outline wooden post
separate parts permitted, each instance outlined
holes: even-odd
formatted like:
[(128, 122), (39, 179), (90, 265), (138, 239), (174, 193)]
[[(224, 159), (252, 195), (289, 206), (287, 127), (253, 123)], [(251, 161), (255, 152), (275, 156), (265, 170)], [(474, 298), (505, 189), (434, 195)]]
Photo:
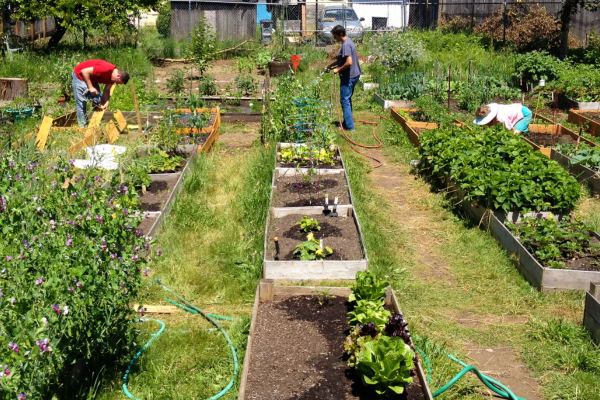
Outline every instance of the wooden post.
[(136, 114), (138, 126), (138, 130), (141, 135), (142, 129), (141, 119), (140, 116), (139, 109), (136, 97), (133, 80), (130, 84), (134, 106), (134, 107)]
[(301, 36), (304, 36), (308, 34), (308, 32), (304, 32), (307, 30), (306, 25), (306, 3), (302, 3), (301, 6), (301, 29), (302, 31)]
[(42, 21), (43, 38), (45, 39), (46, 37), (46, 21), (45, 17)]
[(261, 279), (259, 285), (259, 301), (262, 302), (266, 302), (273, 301), (273, 289), (274, 283), (273, 279)]
[(15, 26), (15, 35), (18, 36), (19, 36), (19, 23), (20, 22), (16, 21)]
[(590, 282), (590, 292), (592, 295), (594, 297), (599, 300), (600, 300), (600, 281), (596, 281), (598, 282)]
[(471, 60), (473, 59), (469, 60), (469, 73), (468, 80), (470, 83), (471, 79), (473, 73), (473, 69), (472, 64), (473, 60)]
[(31, 22), (30, 25), (31, 35), (31, 37), (32, 43), (35, 39), (35, 27), (33, 22)]
[(450, 101), (451, 83), (451, 65), (449, 65), (448, 70), (448, 108), (450, 108)]
[(0, 100), (13, 100), (18, 97), (23, 98), (28, 97), (28, 79), (12, 78), (0, 78)]
[(438, 93), (439, 72), (439, 61), (440, 60), (436, 61), (436, 93)]

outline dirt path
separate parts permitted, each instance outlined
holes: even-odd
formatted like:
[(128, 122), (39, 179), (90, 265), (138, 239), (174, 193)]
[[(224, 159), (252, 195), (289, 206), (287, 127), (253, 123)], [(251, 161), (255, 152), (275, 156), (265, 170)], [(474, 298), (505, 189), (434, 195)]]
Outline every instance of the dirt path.
[(220, 130), (220, 135), (218, 142), (222, 150), (232, 152), (244, 150), (249, 148), (260, 139), (260, 123), (256, 122), (250, 123), (222, 123)]
[[(466, 289), (458, 277), (453, 274), (451, 266), (445, 261), (441, 247), (445, 228), (439, 221), (443, 220), (442, 212), (430, 206), (437, 194), (431, 192), (429, 185), (415, 178), (406, 167), (395, 164), (381, 149), (364, 151), (365, 153), (384, 161), (383, 166), (372, 171), (369, 175), (375, 192), (389, 203), (388, 218), (405, 232), (409, 232), (409, 241), (414, 252), (405, 256), (414, 259), (411, 273), (418, 279), (430, 284), (432, 288), (461, 291)], [(483, 347), (465, 341), (464, 348), (468, 358), (463, 361), (476, 366), (487, 375), (508, 386), (517, 396), (532, 400), (541, 400), (539, 384), (531, 377), (531, 371), (527, 369), (519, 359), (518, 354), (514, 349), (505, 346), (491, 347)], [(496, 327), (500, 329), (507, 326), (527, 323), (527, 317), (500, 316), (481, 313), (478, 307), (467, 312), (446, 308), (447, 315), (442, 316), (464, 328), (483, 331)], [(479, 384), (476, 389), (484, 398), (493, 397), (491, 391)]]

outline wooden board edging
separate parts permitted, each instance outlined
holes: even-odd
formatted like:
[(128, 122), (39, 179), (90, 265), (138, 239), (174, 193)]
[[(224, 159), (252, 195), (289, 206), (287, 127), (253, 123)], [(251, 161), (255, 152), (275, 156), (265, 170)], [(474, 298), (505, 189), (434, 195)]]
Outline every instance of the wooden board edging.
[(583, 324), (590, 332), (593, 340), (600, 346), (600, 295), (594, 296), (593, 292), (598, 291), (600, 287), (600, 281), (590, 282), (590, 291), (586, 292), (584, 315)]
[(597, 110), (578, 110), (570, 109), (568, 112), (568, 121), (575, 124), (580, 125), (584, 123), (588, 124), (592, 135), (596, 136), (600, 136), (600, 123), (597, 122), (583, 115), (584, 112), (589, 113), (595, 113), (600, 114)]
[[(342, 297), (348, 296), (353, 292), (347, 287), (313, 286), (285, 286), (275, 285), (272, 279), (262, 279), (259, 284), (256, 291), (251, 323), (241, 377), (238, 395), (239, 400), (246, 400), (247, 381), (252, 355), (252, 345), (256, 330), (258, 310), (260, 303), (272, 301), (272, 297), (276, 295), (285, 295), (289, 296), (300, 295), (310, 295), (326, 290), (329, 294)], [(421, 362), (421, 358), (418, 352), (415, 352), (417, 360), (416, 364), (417, 376), (423, 392), (425, 400), (432, 400), (434, 399), (428, 384)], [(388, 290), (386, 294), (385, 303), (392, 306), (396, 314), (402, 314), (396, 294), (392, 288), (388, 286)]]

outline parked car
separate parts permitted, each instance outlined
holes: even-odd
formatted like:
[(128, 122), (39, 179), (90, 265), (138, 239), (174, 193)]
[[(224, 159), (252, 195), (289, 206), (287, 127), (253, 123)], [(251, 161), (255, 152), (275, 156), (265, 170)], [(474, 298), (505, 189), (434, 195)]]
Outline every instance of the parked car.
[(340, 25), (345, 27), (347, 36), (356, 41), (362, 41), (363, 35), (363, 27), (360, 21), (364, 21), (364, 17), (359, 19), (355, 11), (351, 7), (337, 6), (325, 6), (321, 12), (318, 19), (317, 30), (320, 31), (319, 38), (328, 43), (332, 43), (335, 41), (330, 31), (335, 25)]

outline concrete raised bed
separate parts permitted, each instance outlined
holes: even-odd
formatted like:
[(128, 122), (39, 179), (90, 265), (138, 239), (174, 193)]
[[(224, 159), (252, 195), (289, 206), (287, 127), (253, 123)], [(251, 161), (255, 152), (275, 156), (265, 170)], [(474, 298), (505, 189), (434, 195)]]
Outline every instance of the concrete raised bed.
[(375, 83), (365, 82), (361, 79), (364, 78), (361, 76), (360, 80), (359, 78), (359, 83), (363, 90), (367, 91), (374, 90), (379, 88), (379, 83)]
[(600, 345), (600, 281), (590, 282), (589, 290), (586, 294), (585, 307), (583, 323), (585, 327), (589, 330), (594, 341)]
[(374, 97), (375, 102), (381, 106), (386, 110), (390, 108), (410, 108), (414, 106), (415, 102), (411, 101), (395, 100), (387, 100), (383, 99), (379, 93), (375, 92)]
[(585, 113), (594, 113), (600, 116), (600, 112), (598, 109), (592, 110), (575, 110), (571, 109), (568, 113), (568, 121), (575, 124), (582, 125), (588, 125), (589, 127), (588, 131), (593, 135), (600, 136), (600, 123), (593, 120), (581, 114)]
[[(251, 325), (249, 333), (243, 368), (241, 376), (238, 399), (243, 400), (247, 399), (246, 392), (248, 385), (247, 379), (252, 361), (252, 345), (256, 330), (257, 324), (258, 311), (260, 303), (265, 303), (272, 302), (275, 296), (315, 295), (318, 291), (329, 290), (329, 294), (342, 297), (348, 297), (352, 292), (349, 288), (343, 287), (320, 287), (298, 286), (280, 286), (274, 285), (272, 280), (265, 279), (260, 282), (256, 292)], [(417, 378), (423, 390), (424, 399), (428, 400), (433, 400), (433, 396), (429, 388), (423, 368), (420, 361), (420, 358), (417, 353), (416, 372), (415, 380)], [(389, 286), (386, 296), (385, 303), (392, 306), (395, 313), (402, 313), (399, 303), (394, 291)]]
[(600, 108), (600, 102), (580, 102), (572, 99), (568, 97), (562, 93), (558, 96), (560, 96), (560, 101), (563, 106), (569, 109), (576, 109), (584, 111), (591, 111), (589, 110), (598, 111)]

